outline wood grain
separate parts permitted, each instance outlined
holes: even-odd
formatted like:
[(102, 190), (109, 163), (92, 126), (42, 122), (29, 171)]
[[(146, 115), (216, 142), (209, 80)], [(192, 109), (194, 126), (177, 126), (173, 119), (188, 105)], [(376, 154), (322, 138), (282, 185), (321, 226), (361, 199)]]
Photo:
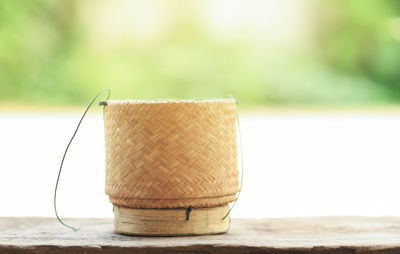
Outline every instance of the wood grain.
[(63, 227), (54, 218), (0, 218), (0, 253), (63, 253), (183, 253), (191, 251), (198, 253), (339, 253), (400, 253), (400, 218), (394, 217), (368, 218), (362, 217), (318, 217), (312, 218), (239, 219), (233, 219), (229, 232), (225, 234), (208, 236), (174, 237), (135, 237), (117, 234), (113, 230), (113, 219), (67, 219), (66, 222), (73, 225), (83, 225), (79, 231), (75, 232)]

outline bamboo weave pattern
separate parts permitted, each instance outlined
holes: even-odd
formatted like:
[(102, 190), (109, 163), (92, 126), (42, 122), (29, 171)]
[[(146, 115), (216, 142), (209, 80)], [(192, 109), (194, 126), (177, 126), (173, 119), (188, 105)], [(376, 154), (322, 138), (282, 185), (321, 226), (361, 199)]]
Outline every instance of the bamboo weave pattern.
[(114, 205), (135, 208), (161, 208), (208, 207), (223, 205), (233, 201), (238, 191), (238, 177), (236, 149), (236, 101), (232, 99), (217, 99), (213, 100), (164, 100), (142, 101), (138, 100), (108, 101), (104, 109), (105, 123), (106, 165), (106, 193)]

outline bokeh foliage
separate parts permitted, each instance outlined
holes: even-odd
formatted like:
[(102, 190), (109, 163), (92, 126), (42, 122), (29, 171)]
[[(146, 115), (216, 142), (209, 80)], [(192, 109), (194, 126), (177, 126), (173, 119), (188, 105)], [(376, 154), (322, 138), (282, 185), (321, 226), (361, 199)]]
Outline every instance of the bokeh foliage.
[[(312, 22), (304, 31), (310, 37), (305, 46), (295, 47), (297, 42), (285, 47), (270, 46), (267, 36), (249, 36), (240, 29), (232, 36), (216, 36), (205, 23), (202, 14), (206, 11), (195, 1), (160, 1), (152, 0), (153, 6), (161, 5), (168, 13), (161, 21), (161, 27), (156, 37), (152, 35), (154, 27), (144, 27), (150, 35), (146, 37), (137, 36), (134, 31), (119, 31), (120, 24), (108, 25), (121, 15), (115, 7), (120, 1), (34, 0), (0, 1), (0, 101), (32, 104), (84, 104), (102, 87), (112, 88), (112, 97), (116, 99), (137, 98), (163, 98), (168, 97), (189, 98), (222, 97), (232, 93), (246, 105), (273, 104), (366, 104), (395, 103), (400, 100), (400, 2), (395, 0), (370, 0), (367, 4), (364, 0), (338, 1), (298, 0), (309, 5), (310, 13), (303, 15)], [(110, 8), (109, 15), (102, 16), (96, 12), (102, 4), (101, 13)], [(126, 19), (134, 26), (141, 21), (140, 17), (133, 20)], [(265, 16), (266, 23), (272, 17)], [(242, 1), (243, 9), (247, 1)]]

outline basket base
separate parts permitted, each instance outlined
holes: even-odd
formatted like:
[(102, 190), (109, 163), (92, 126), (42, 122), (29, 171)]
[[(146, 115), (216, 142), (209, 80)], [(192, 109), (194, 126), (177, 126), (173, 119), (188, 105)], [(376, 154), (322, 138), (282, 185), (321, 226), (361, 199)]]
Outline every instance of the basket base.
[(117, 233), (131, 235), (154, 236), (171, 236), (194, 235), (219, 234), (227, 232), (230, 226), (230, 219), (229, 214), (223, 221), (222, 219), (229, 210), (229, 205), (225, 205), (211, 208), (193, 208), (190, 214), (189, 220), (186, 220), (186, 209), (137, 209), (114, 206), (114, 228)]

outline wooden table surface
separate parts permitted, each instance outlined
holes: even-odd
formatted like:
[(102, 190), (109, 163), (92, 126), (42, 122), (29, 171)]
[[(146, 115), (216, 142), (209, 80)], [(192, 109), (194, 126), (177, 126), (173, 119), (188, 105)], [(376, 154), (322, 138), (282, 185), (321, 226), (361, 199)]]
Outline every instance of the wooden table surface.
[(400, 253), (400, 218), (394, 217), (381, 217), (377, 218), (361, 217), (321, 217), (299, 218), (249, 219), (233, 219), (230, 231), (221, 235), (178, 237), (133, 237), (114, 233), (112, 219), (69, 219), (65, 222), (78, 226), (82, 225), (81, 229), (75, 232), (60, 225), (55, 218), (15, 217), (9, 218), (0, 218), (0, 253), (64, 253), (183, 253), (191, 251), (198, 253), (335, 253)]

